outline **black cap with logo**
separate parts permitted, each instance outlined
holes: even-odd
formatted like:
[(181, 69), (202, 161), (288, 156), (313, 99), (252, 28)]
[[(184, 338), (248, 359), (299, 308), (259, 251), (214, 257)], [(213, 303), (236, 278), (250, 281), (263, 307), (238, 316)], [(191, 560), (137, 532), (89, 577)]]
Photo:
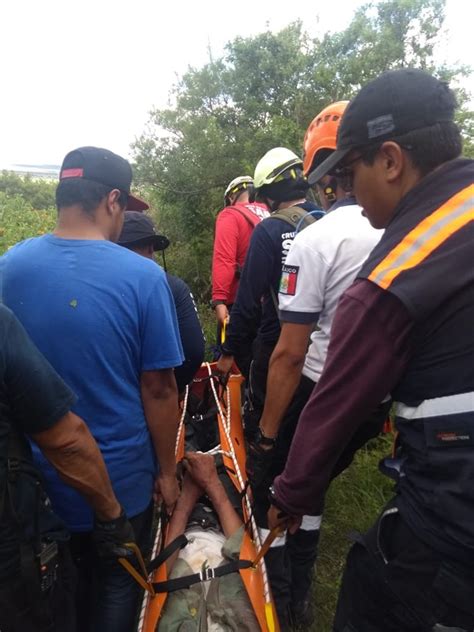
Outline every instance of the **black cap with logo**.
[(350, 103), (344, 113), (338, 130), (336, 150), (316, 169), (308, 176), (309, 183), (313, 185), (333, 170), (351, 150), (383, 142), (414, 130), (434, 125), (439, 122), (452, 121), (456, 107), (455, 97), (447, 84), (424, 71), (416, 69), (401, 69), (386, 72), (363, 87)]
[(165, 236), (157, 234), (155, 230), (154, 225), (150, 217), (140, 212), (127, 210), (124, 214), (124, 222), (121, 234), (117, 243), (123, 246), (130, 247), (134, 245), (143, 244), (149, 242), (153, 243), (154, 251), (160, 251), (165, 250), (169, 245), (169, 240)]
[(150, 207), (142, 200), (130, 194), (130, 190), (132, 179), (132, 169), (127, 160), (106, 149), (91, 147), (82, 147), (68, 153), (65, 158), (61, 167), (59, 179), (62, 180), (70, 178), (81, 178), (102, 184), (113, 189), (118, 189), (128, 195), (128, 208), (135, 211), (144, 211)]

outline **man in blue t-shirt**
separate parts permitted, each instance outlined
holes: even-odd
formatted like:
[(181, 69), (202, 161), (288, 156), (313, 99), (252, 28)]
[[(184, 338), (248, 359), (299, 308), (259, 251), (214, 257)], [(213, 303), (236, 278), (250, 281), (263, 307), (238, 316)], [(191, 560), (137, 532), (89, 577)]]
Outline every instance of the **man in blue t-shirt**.
[[(58, 222), (54, 233), (19, 243), (3, 257), (1, 263), (3, 301), (14, 311), (37, 346), (78, 397), (73, 411), (85, 420), (101, 449), (116, 494), (134, 528), (137, 542), (145, 545), (150, 532), (153, 489), (161, 495), (168, 510), (172, 509), (178, 496), (174, 454), (178, 420), (177, 391), (173, 368), (181, 364), (183, 358), (173, 300), (163, 271), (155, 264), (113, 243), (121, 232), (125, 207), (144, 211), (148, 205), (130, 195), (132, 171), (126, 160), (104, 149), (85, 147), (68, 153), (63, 163), (56, 195)], [(91, 511), (75, 491), (65, 486), (39, 452), (35, 450), (35, 457), (44, 474), (54, 507), (73, 533), (72, 546), (81, 570), (91, 572), (91, 577), (85, 578), (84, 605), (78, 609), (88, 620), (78, 622), (81, 630), (128, 632), (132, 628), (137, 596), (133, 581), (118, 565), (103, 564), (96, 556), (91, 539), (93, 520)]]

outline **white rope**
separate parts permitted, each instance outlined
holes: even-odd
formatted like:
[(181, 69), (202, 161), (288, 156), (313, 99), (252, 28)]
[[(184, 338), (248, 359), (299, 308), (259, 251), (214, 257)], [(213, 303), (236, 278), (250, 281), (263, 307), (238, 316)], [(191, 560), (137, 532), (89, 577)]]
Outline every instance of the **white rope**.
[[(209, 362), (206, 365), (210, 378), (211, 387), (219, 414), (221, 418), (226, 436), (231, 452), (228, 456), (232, 459), (235, 471), (242, 493), (245, 488), (245, 484), (238, 462), (233, 445), (232, 439), (230, 434), (231, 426), (230, 422), (231, 418), (230, 389), (226, 385), (226, 395), (227, 403), (225, 416), (222, 409), (212, 376), (212, 372)], [(249, 517), (253, 537), (258, 554), (262, 545), (260, 535), (254, 518), (250, 501), (247, 492), (244, 497)], [(262, 558), (259, 563), (263, 578), (265, 598), (267, 602), (271, 601), (268, 576), (264, 559)]]
[(175, 455), (177, 454), (179, 446), (181, 435), (184, 429), (184, 422), (186, 413), (189, 394), (189, 386), (186, 386), (182, 412), (178, 428), (175, 447)]
[[(189, 394), (189, 386), (186, 386), (182, 412), (178, 427), (175, 448), (175, 454), (177, 454), (180, 442), (181, 434), (184, 430), (184, 422), (186, 413)], [(142, 632), (143, 628), (146, 611), (150, 598), (150, 594), (145, 590), (137, 626), (137, 632)], [(151, 553), (151, 559), (155, 558), (161, 545), (162, 534), (161, 519), (159, 519)]]
[[(230, 452), (221, 449), (221, 445), (216, 446), (207, 452), (210, 455), (220, 454), (232, 459), (235, 472), (242, 492), (245, 490), (245, 483), (238, 462), (233, 445), (231, 434), (231, 409), (230, 390), (227, 385), (225, 390), (226, 400), (226, 404), (225, 415), (216, 390), (211, 369), (210, 364), (206, 363), (207, 370), (210, 380), (211, 388), (222, 423), (227, 440), (230, 447)], [(250, 501), (247, 493), (245, 493), (244, 498), (248, 514), (254, 542), (258, 554), (262, 545), (260, 535), (254, 518)], [(183, 411), (180, 420), (177, 435), (175, 452), (177, 452), (181, 433), (184, 429), (184, 423), (189, 393), (189, 387), (186, 387), (185, 397), (183, 404)], [(264, 595), (267, 603), (271, 601), (268, 576), (264, 559), (262, 558), (259, 563), (262, 574), (264, 586)], [(142, 632), (143, 628), (146, 611), (150, 598), (149, 592), (145, 592), (143, 600), (137, 628), (137, 632)], [(161, 543), (161, 519), (158, 524), (156, 535), (152, 550), (152, 558), (156, 556), (158, 550)]]

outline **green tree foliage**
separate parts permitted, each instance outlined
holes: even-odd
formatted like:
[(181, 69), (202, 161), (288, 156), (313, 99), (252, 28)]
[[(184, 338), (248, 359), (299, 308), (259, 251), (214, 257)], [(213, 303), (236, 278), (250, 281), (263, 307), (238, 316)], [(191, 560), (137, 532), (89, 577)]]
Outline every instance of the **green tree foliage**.
[(23, 196), (17, 195), (9, 195), (4, 192), (0, 191), (0, 255), (16, 243), (24, 239), (41, 235), (52, 231), (55, 225), (56, 215), (56, 211), (52, 208), (39, 209), (34, 208)]
[(20, 176), (12, 172), (3, 170), (0, 174), (0, 192), (5, 193), (7, 197), (19, 196), (29, 203), (34, 209), (45, 209), (55, 206), (55, 194), (56, 182), (39, 179), (33, 179), (30, 175)]
[(1, 171), (0, 176), (0, 255), (17, 242), (30, 237), (34, 237), (49, 232), (54, 228), (56, 216), (55, 205), (55, 193), (56, 183), (44, 180), (34, 179), (28, 176), (19, 176), (9, 171)]
[[(456, 83), (469, 71), (465, 68), (436, 67), (433, 54), (442, 32), (444, 17), (444, 0), (385, 0), (359, 8), (345, 31), (311, 39), (297, 21), (278, 33), (265, 32), (250, 38), (238, 38), (227, 44), (223, 57), (210, 60), (202, 69), (190, 68), (175, 86), (171, 96), (172, 107), (152, 112), (146, 132), (135, 143), (136, 174), (155, 206), (161, 230), (167, 233), (174, 245), (168, 255), (173, 269), (190, 283), (201, 300), (209, 299), (210, 281), (210, 265), (215, 215), (222, 206), (223, 191), (228, 182), (237, 175), (252, 174), (257, 160), (271, 147), (284, 145), (301, 154), (304, 134), (309, 122), (322, 107), (335, 100), (351, 98), (363, 84), (388, 69), (406, 66), (424, 68)], [(459, 120), (472, 139), (472, 114), (461, 110)], [(459, 101), (465, 104), (467, 95), (459, 89)], [(467, 150), (472, 151), (472, 141)]]

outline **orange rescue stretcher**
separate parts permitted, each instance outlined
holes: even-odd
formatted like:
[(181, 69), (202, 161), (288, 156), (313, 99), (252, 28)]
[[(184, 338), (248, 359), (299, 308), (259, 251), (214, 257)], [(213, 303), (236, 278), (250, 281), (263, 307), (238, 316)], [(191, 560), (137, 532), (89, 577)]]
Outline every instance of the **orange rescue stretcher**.
[[(176, 445), (176, 458), (178, 463), (183, 457), (185, 442), (185, 421), (189, 392), (201, 398), (205, 385), (209, 382), (217, 408), (217, 418), (219, 437), (219, 443), (210, 453), (221, 453), (225, 468), (234, 486), (242, 497), (243, 522), (247, 525), (240, 552), (240, 560), (253, 561), (253, 565), (238, 569), (262, 632), (279, 632), (279, 626), (274, 603), (272, 597), (263, 555), (271, 542), (262, 543), (260, 538), (252, 511), (250, 492), (246, 483), (246, 470), (245, 465), (246, 455), (242, 422), (241, 405), (241, 386), (244, 378), (238, 373), (231, 374), (224, 389), (213, 374), (214, 364), (203, 364), (186, 394)], [(148, 585), (144, 595), (137, 628), (137, 632), (155, 632), (167, 597), (167, 593), (154, 593), (152, 585), (166, 581), (167, 575), (166, 562), (162, 564), (148, 576)], [(152, 552), (152, 560), (158, 556), (165, 540), (166, 526), (159, 522)]]

